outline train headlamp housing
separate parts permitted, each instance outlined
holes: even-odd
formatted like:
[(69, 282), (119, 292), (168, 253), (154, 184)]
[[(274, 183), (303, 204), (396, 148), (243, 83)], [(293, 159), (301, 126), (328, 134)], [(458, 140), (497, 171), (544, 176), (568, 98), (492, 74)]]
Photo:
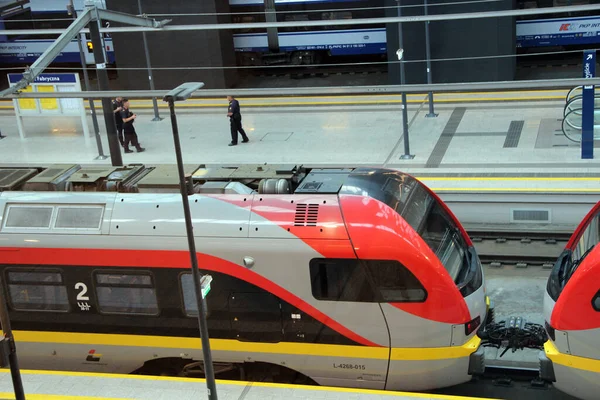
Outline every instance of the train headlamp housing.
[(481, 324), (481, 318), (482, 317), (478, 316), (477, 317), (470, 321), (466, 323), (465, 324), (465, 335), (468, 336), (476, 330)]

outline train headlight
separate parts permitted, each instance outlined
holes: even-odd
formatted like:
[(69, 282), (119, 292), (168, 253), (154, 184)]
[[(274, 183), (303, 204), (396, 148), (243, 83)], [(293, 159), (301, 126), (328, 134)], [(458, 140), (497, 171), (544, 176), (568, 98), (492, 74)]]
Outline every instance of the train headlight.
[(481, 320), (480, 316), (477, 316), (477, 317), (470, 321), (466, 323), (465, 324), (465, 335), (467, 336), (469, 335), (477, 329), (481, 324)]

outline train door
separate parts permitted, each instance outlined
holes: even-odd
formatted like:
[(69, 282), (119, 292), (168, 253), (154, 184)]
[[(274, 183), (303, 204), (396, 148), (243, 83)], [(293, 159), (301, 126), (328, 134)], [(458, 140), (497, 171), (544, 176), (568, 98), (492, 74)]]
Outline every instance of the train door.
[(283, 337), (281, 311), (281, 306), (278, 298), (269, 293), (251, 293), (235, 292), (230, 295), (229, 302), (229, 312), (233, 332), (237, 340), (253, 342), (263, 342), (276, 343), (281, 341)]

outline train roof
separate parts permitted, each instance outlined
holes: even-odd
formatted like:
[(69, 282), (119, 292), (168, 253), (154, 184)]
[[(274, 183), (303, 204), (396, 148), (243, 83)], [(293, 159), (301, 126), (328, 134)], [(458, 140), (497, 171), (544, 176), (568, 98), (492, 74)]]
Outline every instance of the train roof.
[[(361, 176), (377, 180), (385, 186), (385, 176), (391, 174), (396, 182), (409, 179), (407, 175), (395, 171), (376, 168), (355, 167), (341, 168), (307, 168), (302, 165), (288, 164), (246, 164), (230, 165), (185, 164), (184, 169), (187, 178), (190, 193), (209, 194), (249, 194), (253, 193), (268, 194), (338, 194), (350, 176)], [(161, 193), (174, 193), (180, 191), (177, 165), (155, 165), (131, 164), (124, 166), (82, 166), (78, 164), (59, 164), (47, 166), (10, 166), (0, 167), (0, 191), (77, 192)]]

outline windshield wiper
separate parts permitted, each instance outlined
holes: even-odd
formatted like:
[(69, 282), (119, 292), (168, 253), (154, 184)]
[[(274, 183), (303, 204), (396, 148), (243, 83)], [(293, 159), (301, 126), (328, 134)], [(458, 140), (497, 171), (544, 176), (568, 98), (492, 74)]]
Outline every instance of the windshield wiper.
[(565, 285), (574, 273), (578, 267), (585, 258), (591, 251), (593, 248), (594, 250), (595, 245), (594, 245), (584, 252), (582, 256), (576, 260), (572, 262), (571, 267), (566, 280), (565, 281)]

